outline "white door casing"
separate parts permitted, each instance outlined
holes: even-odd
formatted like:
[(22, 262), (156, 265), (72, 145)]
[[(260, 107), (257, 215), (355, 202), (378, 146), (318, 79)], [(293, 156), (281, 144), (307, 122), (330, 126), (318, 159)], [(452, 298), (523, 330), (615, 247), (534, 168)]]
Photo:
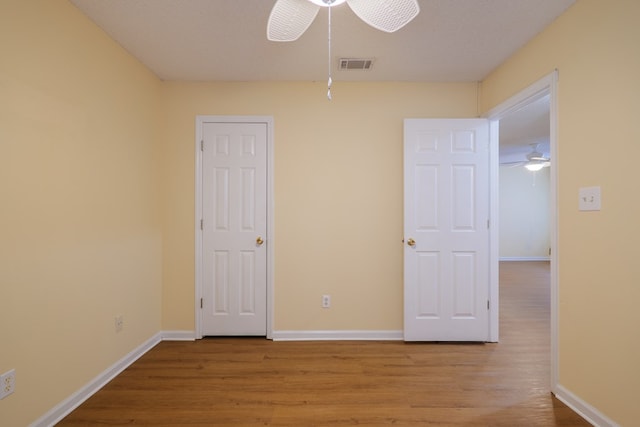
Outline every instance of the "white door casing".
[(404, 254), (404, 340), (409, 341), (489, 341), (489, 245), (490, 241), (489, 228), (489, 122), (484, 119), (405, 119), (404, 173), (405, 177), (404, 235), (405, 239)]
[(270, 121), (257, 121), (253, 118), (206, 117), (198, 117), (198, 130), (200, 141), (200, 185), (201, 197), (198, 204), (200, 209), (200, 233), (196, 233), (200, 252), (197, 256), (196, 276), (200, 285), (197, 289), (197, 336), (214, 335), (247, 335), (270, 336), (270, 252), (269, 190), (271, 178), (269, 173)]

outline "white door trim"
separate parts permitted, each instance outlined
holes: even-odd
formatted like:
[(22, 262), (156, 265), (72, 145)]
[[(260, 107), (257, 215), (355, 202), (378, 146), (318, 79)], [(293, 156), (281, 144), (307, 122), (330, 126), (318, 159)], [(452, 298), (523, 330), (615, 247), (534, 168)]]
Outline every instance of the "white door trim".
[(490, 220), (489, 235), (489, 298), (490, 302), (489, 321), (489, 342), (499, 342), (499, 225), (499, 178), (498, 174), (499, 170), (499, 121), (489, 118), (489, 141), (490, 146), (489, 159), (489, 192), (490, 196), (489, 207), (489, 216)]
[(203, 138), (202, 130), (204, 123), (261, 123), (267, 125), (267, 226), (266, 239), (269, 243), (266, 248), (267, 252), (267, 338), (272, 340), (273, 324), (273, 308), (274, 260), (274, 196), (274, 133), (273, 116), (222, 116), (200, 115), (196, 117), (195, 158), (195, 216), (194, 221), (195, 243), (195, 333), (196, 340), (202, 338), (202, 319), (201, 300), (203, 293), (203, 250), (202, 246), (203, 240), (201, 224), (203, 206), (202, 193), (203, 186), (202, 179), (202, 159), (201, 142)]
[[(492, 109), (485, 116), (490, 120), (497, 136), (498, 123), (501, 118), (546, 95), (550, 95), (550, 155), (552, 160), (550, 168), (550, 238), (551, 254), (550, 258), (551, 320), (550, 324), (551, 370), (551, 391), (557, 395), (559, 385), (558, 358), (558, 297), (559, 281), (558, 220), (558, 180), (559, 160), (557, 155), (558, 139), (558, 105), (557, 100), (558, 70), (554, 71)], [(499, 225), (491, 229), (496, 235), (492, 237), (492, 251), (491, 256), (492, 276), (490, 285), (492, 304), (498, 304), (498, 235)], [(492, 193), (491, 194), (492, 220), (498, 225), (498, 161), (498, 146), (494, 147), (494, 157), (491, 166)], [(491, 310), (492, 320), (491, 341), (498, 341), (498, 310)]]

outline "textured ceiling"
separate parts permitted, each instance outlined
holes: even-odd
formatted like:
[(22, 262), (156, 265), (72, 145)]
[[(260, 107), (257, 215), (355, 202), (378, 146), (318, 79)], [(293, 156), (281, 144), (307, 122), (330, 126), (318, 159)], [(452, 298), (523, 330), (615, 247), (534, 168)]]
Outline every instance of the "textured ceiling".
[(500, 162), (503, 163), (523, 161), (526, 160), (526, 155), (535, 149), (546, 157), (550, 157), (550, 97), (547, 95), (531, 103), (501, 119), (499, 131), (500, 137)]
[[(163, 80), (204, 81), (269, 81), (319, 81), (327, 79), (327, 9), (323, 8), (305, 34), (295, 42), (271, 42), (266, 39), (266, 25), (274, 0), (69, 0)], [(390, 34), (373, 29), (356, 17), (347, 4), (334, 7), (332, 15), (332, 56), (334, 61), (341, 57), (366, 57), (376, 59), (370, 71), (334, 71), (334, 80), (357, 81), (479, 81), (551, 22), (576, 0), (419, 0), (421, 13), (401, 31)]]

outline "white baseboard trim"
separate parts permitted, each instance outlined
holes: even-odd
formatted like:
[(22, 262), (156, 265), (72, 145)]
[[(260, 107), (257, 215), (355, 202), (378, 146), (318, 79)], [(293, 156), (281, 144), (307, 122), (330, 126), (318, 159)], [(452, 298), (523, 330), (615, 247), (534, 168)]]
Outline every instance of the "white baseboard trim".
[(555, 396), (561, 401), (581, 416), (588, 422), (597, 427), (621, 427), (616, 423), (607, 417), (596, 409), (562, 386), (561, 385), (557, 385), (554, 392)]
[(96, 377), (86, 385), (49, 411), (30, 426), (34, 427), (48, 427), (54, 425), (70, 413), (103, 387), (110, 381), (123, 371), (147, 352), (157, 345), (160, 341), (194, 341), (196, 338), (194, 331), (161, 331), (136, 348)]
[(195, 331), (189, 331), (179, 330), (177, 331), (165, 331), (161, 332), (162, 340), (165, 341), (195, 341), (196, 338)]
[(129, 366), (161, 341), (162, 334), (158, 333), (147, 340), (100, 374), (79, 390), (53, 408), (40, 418), (30, 425), (33, 427), (47, 427), (52, 426), (61, 420), (84, 402)]
[(508, 261), (506, 262), (513, 261), (550, 261), (550, 257), (499, 257), (499, 261)]
[(382, 331), (354, 330), (327, 330), (325, 331), (273, 331), (272, 338), (275, 341), (300, 341), (355, 340), (370, 340), (368, 341), (384, 340), (388, 341), (393, 340), (403, 340), (403, 331), (394, 331), (396, 330)]

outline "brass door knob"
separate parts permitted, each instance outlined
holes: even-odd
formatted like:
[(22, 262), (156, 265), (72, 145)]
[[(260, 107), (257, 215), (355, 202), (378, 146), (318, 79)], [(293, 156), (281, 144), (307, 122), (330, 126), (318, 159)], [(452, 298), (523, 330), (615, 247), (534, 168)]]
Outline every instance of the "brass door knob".
[(264, 240), (260, 237), (259, 236), (256, 240), (256, 244), (259, 246), (261, 246), (264, 242)]
[(416, 243), (414, 239), (413, 238), (409, 238), (407, 241), (407, 244), (412, 247), (416, 245)]

